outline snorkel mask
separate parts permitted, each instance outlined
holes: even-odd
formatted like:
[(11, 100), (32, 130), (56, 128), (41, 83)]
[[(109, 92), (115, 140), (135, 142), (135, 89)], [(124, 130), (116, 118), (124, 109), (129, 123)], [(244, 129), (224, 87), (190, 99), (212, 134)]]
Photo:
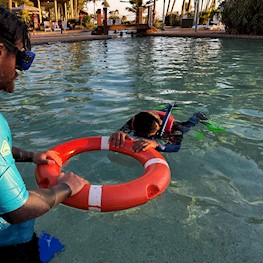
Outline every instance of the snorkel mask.
[(35, 53), (31, 52), (32, 51), (27, 51), (23, 49), (21, 50), (19, 50), (16, 46), (6, 39), (0, 36), (0, 41), (2, 41), (8, 50), (16, 55), (16, 67), (17, 69), (22, 71), (24, 70), (28, 70), (30, 67), (35, 57)]

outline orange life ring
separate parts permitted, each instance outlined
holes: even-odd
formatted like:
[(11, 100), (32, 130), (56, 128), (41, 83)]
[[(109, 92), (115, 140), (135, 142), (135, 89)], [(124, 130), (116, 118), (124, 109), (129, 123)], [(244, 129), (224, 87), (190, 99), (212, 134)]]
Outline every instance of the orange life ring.
[[(87, 210), (95, 210), (103, 212), (122, 210), (141, 205), (158, 196), (163, 193), (168, 186), (170, 182), (171, 175), (169, 166), (164, 157), (157, 151), (153, 149), (150, 149), (144, 152), (136, 153), (132, 151), (133, 140), (126, 140), (125, 144), (123, 148), (116, 148), (109, 144), (109, 137), (103, 136), (96, 136), (92, 137), (88, 137), (75, 139), (58, 145), (50, 149), (58, 152), (59, 153), (63, 163), (73, 156), (82, 152), (97, 150), (109, 150), (125, 154), (135, 158), (144, 166), (145, 170), (143, 175), (131, 181), (119, 184), (105, 185), (90, 185), (88, 182), (79, 193), (66, 199), (63, 204), (80, 209)], [(60, 173), (60, 167), (56, 164), (52, 165), (37, 165), (36, 167), (35, 174), (38, 185), (43, 188), (49, 187), (57, 184), (57, 177)]]

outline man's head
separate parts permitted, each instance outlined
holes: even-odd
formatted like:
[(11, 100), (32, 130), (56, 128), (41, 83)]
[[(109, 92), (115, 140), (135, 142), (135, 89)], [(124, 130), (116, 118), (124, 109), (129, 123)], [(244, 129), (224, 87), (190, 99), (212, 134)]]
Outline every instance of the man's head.
[(162, 121), (159, 115), (149, 111), (144, 111), (146, 112), (141, 112), (135, 115), (134, 117), (133, 124), (133, 128), (138, 135), (144, 137), (150, 137), (156, 135), (159, 130), (160, 130), (162, 123)]
[(18, 74), (15, 69), (23, 70), (28, 69), (28, 65), (30, 66), (34, 58), (34, 53), (30, 52), (31, 46), (30, 39), (29, 39), (27, 26), (13, 13), (6, 8), (0, 7), (0, 89), (9, 92), (13, 92), (14, 88), (14, 81)]

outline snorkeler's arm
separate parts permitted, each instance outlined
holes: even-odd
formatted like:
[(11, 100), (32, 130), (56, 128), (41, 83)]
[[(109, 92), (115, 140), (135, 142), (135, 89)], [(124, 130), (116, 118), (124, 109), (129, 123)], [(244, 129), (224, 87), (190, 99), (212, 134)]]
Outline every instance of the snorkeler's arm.
[(127, 134), (131, 133), (133, 131), (132, 128), (132, 120), (134, 119), (131, 119), (123, 125), (119, 130), (120, 131), (121, 131)]
[(182, 128), (180, 123), (174, 123), (171, 133), (169, 136), (168, 141), (166, 144), (159, 143), (159, 146), (155, 149), (161, 152), (177, 152), (180, 150), (182, 139), (183, 141), (183, 133), (181, 130)]
[(177, 130), (179, 130), (184, 133), (187, 133), (190, 129), (190, 128), (195, 126), (196, 125), (197, 125), (200, 120), (208, 120), (208, 119), (204, 113), (199, 112), (197, 113), (196, 113), (191, 117), (188, 120), (188, 121), (175, 124), (176, 126), (177, 124)]
[(180, 150), (181, 144), (160, 144), (159, 142), (159, 146), (156, 149), (157, 151), (162, 152), (178, 152)]
[(161, 152), (177, 152), (180, 150), (182, 139), (183, 141), (183, 134), (188, 132), (189, 131), (191, 127), (193, 127), (198, 124), (199, 120), (206, 120), (208, 119), (204, 113), (198, 112), (193, 115), (188, 121), (179, 123), (180, 122), (174, 122), (169, 140), (167, 144), (159, 144), (159, 146), (155, 149)]
[(175, 144), (170, 141), (166, 144), (162, 144), (154, 140), (151, 140), (140, 138), (139, 139), (135, 139), (134, 142), (132, 149), (135, 152), (145, 151), (151, 148), (155, 149), (160, 152), (178, 152), (180, 148), (180, 144)]

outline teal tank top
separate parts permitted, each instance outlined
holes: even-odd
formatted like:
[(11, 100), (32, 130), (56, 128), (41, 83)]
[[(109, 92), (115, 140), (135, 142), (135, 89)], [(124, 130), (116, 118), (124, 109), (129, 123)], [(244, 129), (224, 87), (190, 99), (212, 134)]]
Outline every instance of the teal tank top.
[(27, 201), (29, 194), (27, 190), (23, 180), (15, 164), (15, 161), (12, 154), (12, 141), (11, 132), (8, 123), (4, 117), (0, 112), (0, 246), (4, 246), (17, 244), (24, 243), (30, 241), (33, 235), (34, 231), (34, 220), (26, 221), (22, 223), (18, 224), (10, 224), (5, 221), (1, 216), (2, 214), (13, 211), (19, 208)]

